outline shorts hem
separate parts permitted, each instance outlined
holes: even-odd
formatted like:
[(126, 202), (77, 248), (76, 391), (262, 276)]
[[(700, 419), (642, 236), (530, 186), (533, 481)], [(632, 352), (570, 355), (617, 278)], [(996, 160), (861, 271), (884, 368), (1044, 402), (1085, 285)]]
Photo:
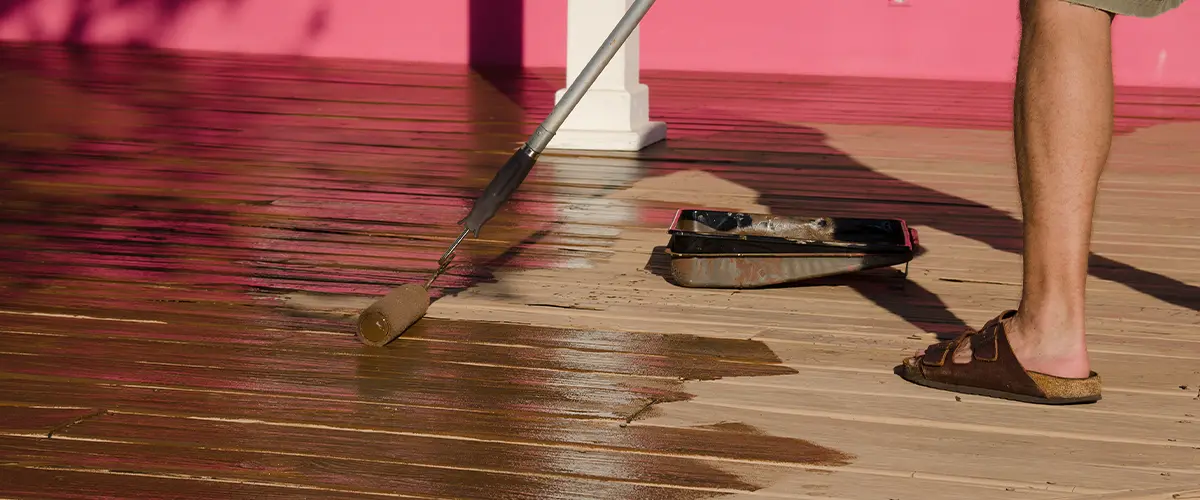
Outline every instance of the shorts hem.
[(1155, 17), (1178, 7), (1186, 0), (1064, 0), (1070, 3), (1094, 8), (1117, 15), (1147, 18)]

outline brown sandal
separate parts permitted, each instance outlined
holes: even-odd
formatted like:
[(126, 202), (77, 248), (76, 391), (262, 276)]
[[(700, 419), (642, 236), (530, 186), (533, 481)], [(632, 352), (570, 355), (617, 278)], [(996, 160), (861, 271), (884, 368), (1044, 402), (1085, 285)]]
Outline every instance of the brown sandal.
[[(1088, 378), (1065, 378), (1024, 370), (1011, 348), (1001, 322), (1017, 312), (1009, 310), (991, 320), (980, 330), (969, 330), (956, 338), (930, 346), (923, 355), (907, 359), (896, 370), (897, 374), (908, 381), (928, 387), (950, 391), (1041, 404), (1072, 404), (1097, 402), (1101, 399), (1101, 385), (1099, 375), (1092, 371)], [(953, 354), (962, 342), (970, 342), (972, 361), (958, 365), (952, 361)]]

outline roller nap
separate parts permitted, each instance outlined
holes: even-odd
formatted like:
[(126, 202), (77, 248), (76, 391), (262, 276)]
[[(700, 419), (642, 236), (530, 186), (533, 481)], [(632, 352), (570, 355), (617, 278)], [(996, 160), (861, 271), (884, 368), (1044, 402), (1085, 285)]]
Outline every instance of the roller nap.
[(428, 292), (423, 286), (412, 284), (406, 284), (391, 291), (363, 311), (360, 315), (358, 321), (357, 336), (362, 343), (372, 346), (383, 346), (400, 336), (409, 327), (425, 314), (430, 304)]

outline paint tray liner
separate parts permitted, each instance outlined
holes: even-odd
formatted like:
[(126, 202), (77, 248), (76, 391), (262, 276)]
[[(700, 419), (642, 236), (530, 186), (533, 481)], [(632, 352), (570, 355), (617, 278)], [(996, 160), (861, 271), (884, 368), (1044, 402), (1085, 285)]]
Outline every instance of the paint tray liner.
[(677, 213), (669, 229), (671, 236), (666, 252), (671, 261), (670, 269), (674, 283), (687, 287), (728, 288), (751, 288), (782, 284), (908, 263), (915, 257), (918, 246), (917, 232), (900, 219), (843, 218), (837, 217), (794, 217), (709, 210), (681, 209)]

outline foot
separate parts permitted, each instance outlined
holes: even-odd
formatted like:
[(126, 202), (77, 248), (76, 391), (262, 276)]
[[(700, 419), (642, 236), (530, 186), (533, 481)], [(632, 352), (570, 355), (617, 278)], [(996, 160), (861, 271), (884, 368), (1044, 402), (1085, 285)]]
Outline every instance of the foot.
[(1067, 329), (1036, 329), (1029, 327), (1029, 320), (1015, 311), (1006, 311), (977, 330), (970, 330), (956, 338), (935, 344), (896, 367), (897, 374), (908, 381), (934, 388), (969, 394), (975, 394), (1027, 402), (1049, 404), (1069, 404), (1097, 402), (1101, 397), (1099, 376), (1088, 369), (1086, 349), (1082, 342), (1071, 342), (1072, 337), (1059, 334), (1045, 334), (1040, 332), (1071, 332)]
[[(1090, 372), (1090, 364), (1086, 347), (1084, 332), (1081, 328), (1071, 328), (1062, 323), (1058, 328), (1037, 325), (1035, 321), (1027, 321), (1028, 314), (1017, 313), (998, 319), (1004, 328), (1014, 354), (1024, 369), (1063, 378), (1087, 378)], [(973, 353), (970, 342), (962, 342), (952, 354), (951, 361), (956, 364), (971, 363)], [(923, 348), (915, 354), (914, 360), (926, 352)]]

